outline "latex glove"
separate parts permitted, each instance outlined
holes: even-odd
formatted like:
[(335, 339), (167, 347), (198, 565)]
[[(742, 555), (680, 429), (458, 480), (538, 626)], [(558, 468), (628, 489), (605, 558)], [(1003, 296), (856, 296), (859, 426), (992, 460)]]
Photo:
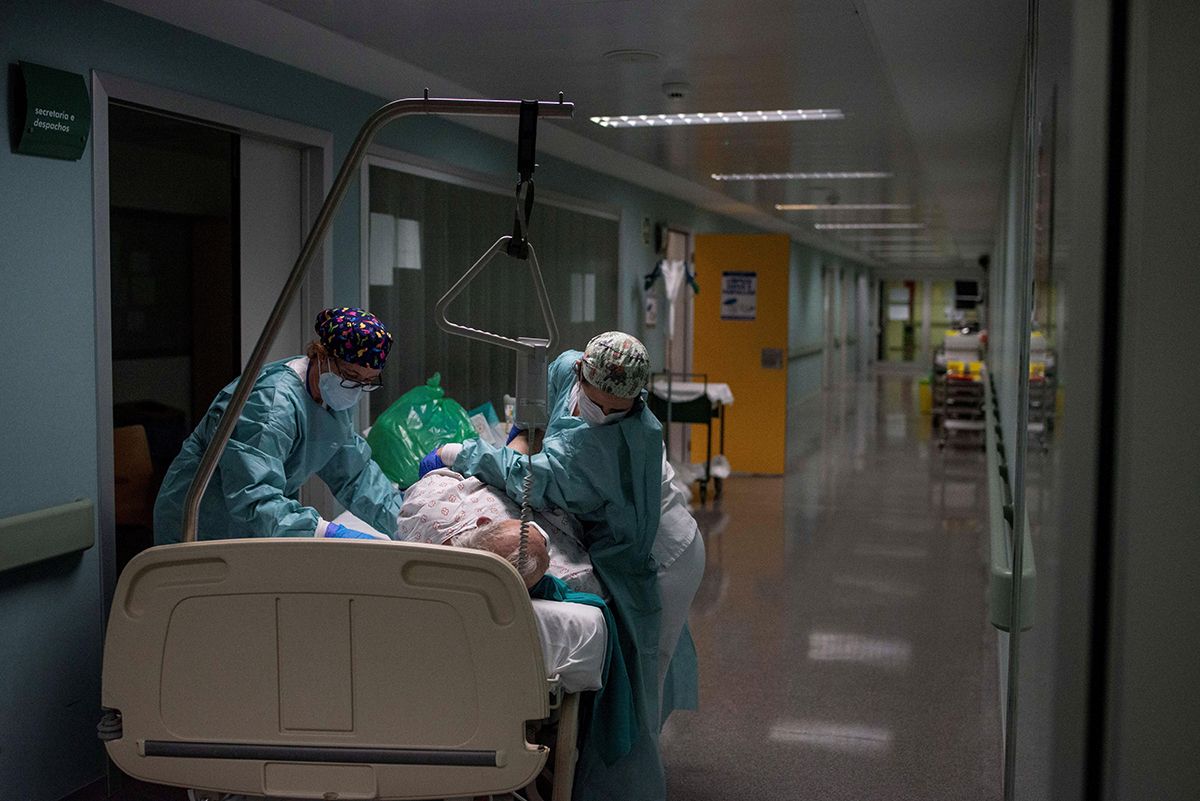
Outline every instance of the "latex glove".
[(330, 522), (327, 526), (325, 532), (324, 537), (329, 538), (354, 539), (364, 539), (373, 540), (378, 538), (370, 534), (346, 527), (338, 523)]
[(419, 464), (418, 474), (421, 479), (428, 473), (432, 471), (446, 466), (439, 454), (439, 449), (436, 448), (423, 458)]

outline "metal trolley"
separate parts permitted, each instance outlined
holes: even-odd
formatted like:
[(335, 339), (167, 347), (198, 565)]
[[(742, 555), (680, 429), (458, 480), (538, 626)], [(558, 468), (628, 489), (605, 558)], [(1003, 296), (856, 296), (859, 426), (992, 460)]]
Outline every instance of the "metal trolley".
[[(703, 373), (661, 372), (651, 377), (648, 405), (657, 418), (663, 423), (667, 452), (670, 453), (671, 423), (686, 423), (704, 425), (706, 429), (706, 454), (704, 475), (698, 479), (701, 505), (707, 502), (708, 486), (711, 481), (714, 487), (714, 501), (720, 499), (723, 489), (723, 479), (712, 475), (712, 458), (713, 420), (719, 420), (720, 425), (718, 454), (723, 455), (725, 442), (725, 404), (711, 399), (708, 395), (708, 375)], [(684, 401), (674, 401), (670, 400), (675, 383), (701, 383), (704, 388), (698, 397)], [(668, 387), (666, 398), (656, 393), (657, 379), (665, 379)]]

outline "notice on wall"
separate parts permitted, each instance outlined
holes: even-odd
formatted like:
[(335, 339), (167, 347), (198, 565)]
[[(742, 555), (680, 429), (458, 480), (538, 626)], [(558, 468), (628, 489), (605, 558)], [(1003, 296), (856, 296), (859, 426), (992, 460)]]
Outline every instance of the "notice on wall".
[(17, 115), (24, 113), (20, 121), (19, 134), (14, 144), (14, 153), (78, 161), (82, 156), (90, 133), (91, 117), (90, 102), (85, 76), (22, 61), (15, 72), (17, 78), (14, 94)]
[(648, 328), (656, 327), (658, 318), (658, 297), (651, 294), (646, 294), (643, 301), (644, 317), (644, 325)]
[(757, 273), (750, 271), (722, 271), (721, 320), (756, 320), (757, 296)]

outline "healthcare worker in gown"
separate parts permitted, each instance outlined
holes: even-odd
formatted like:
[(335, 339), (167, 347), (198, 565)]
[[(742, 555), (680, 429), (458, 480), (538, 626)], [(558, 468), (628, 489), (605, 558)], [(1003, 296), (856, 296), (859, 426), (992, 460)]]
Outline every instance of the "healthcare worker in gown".
[[(258, 377), (201, 502), (197, 529), (199, 539), (296, 536), (371, 539), (375, 537), (322, 519), (316, 510), (298, 502), (299, 489), (315, 474), (321, 478), (345, 507), (381, 532), (394, 533), (402, 497), (371, 458), (369, 445), (353, 430), (352, 411), (362, 393), (377, 388), (392, 342), (392, 336), (375, 316), (359, 308), (326, 308), (315, 319), (316, 340), (309, 344), (306, 356), (266, 364)], [(236, 380), (219, 393), (201, 422), (185, 442), (166, 475), (154, 508), (154, 532), (157, 545), (181, 541), (184, 500), (204, 452), (237, 386)]]
[(663, 799), (665, 790), (657, 739), (660, 724), (673, 708), (696, 708), (696, 655), (686, 624), (688, 609), (704, 571), (704, 548), (685, 496), (670, 484), (673, 475), (665, 459), (661, 425), (643, 402), (650, 371), (646, 349), (636, 338), (621, 332), (607, 332), (592, 339), (584, 351), (565, 351), (550, 365), (548, 379), (549, 423), (539, 451), (530, 456), (526, 435), (517, 434), (510, 447), (498, 448), (478, 440), (444, 446), (423, 461), (422, 470), (444, 465), (503, 489), (516, 501), (522, 498), (524, 476), (533, 471), (532, 505), (536, 508), (558, 507), (575, 515), (583, 525), (589, 556), (611, 597), (639, 719), (639, 738), (628, 755), (609, 766), (583, 752), (577, 774), (576, 799)]

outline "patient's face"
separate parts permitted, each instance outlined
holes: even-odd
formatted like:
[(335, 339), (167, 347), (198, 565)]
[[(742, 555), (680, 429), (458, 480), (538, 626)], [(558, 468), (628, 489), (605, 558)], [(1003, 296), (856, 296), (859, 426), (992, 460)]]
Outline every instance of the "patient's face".
[[(527, 588), (531, 588), (542, 578), (549, 566), (549, 558), (544, 538), (531, 524), (527, 541), (527, 556), (535, 562), (536, 569), (524, 577)], [(507, 520), (500, 523), (501, 531), (496, 540), (497, 547), (494, 552), (505, 559), (509, 554), (517, 551), (519, 547), (521, 524), (519, 520)]]

